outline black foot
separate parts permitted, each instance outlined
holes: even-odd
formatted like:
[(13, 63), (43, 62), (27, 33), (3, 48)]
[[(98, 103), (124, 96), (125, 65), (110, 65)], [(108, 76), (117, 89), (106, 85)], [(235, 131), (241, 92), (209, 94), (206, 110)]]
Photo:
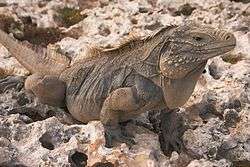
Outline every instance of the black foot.
[(182, 140), (182, 136), (185, 130), (183, 120), (181, 116), (176, 113), (176, 111), (172, 111), (170, 112), (162, 112), (160, 117), (161, 121), (161, 132), (159, 136), (162, 148), (164, 152), (168, 155), (170, 155), (173, 151), (177, 151), (179, 154), (184, 148)]
[(121, 143), (125, 143), (131, 147), (131, 146), (135, 144), (135, 143), (134, 139), (130, 136), (129, 137), (125, 130), (122, 130), (120, 126), (104, 126), (105, 130), (105, 141), (106, 139), (105, 147), (110, 148), (114, 146), (114, 141), (120, 142)]
[(12, 89), (13, 88), (17, 90), (21, 90), (22, 86), (23, 88), (25, 78), (21, 76), (9, 76), (3, 79), (0, 79), (0, 92), (4, 92), (9, 89)]

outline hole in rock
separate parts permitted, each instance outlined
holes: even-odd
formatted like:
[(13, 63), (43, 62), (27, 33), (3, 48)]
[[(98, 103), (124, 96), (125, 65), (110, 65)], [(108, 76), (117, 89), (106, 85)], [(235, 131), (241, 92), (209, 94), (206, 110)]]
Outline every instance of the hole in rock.
[(212, 63), (208, 66), (209, 74), (216, 80), (220, 79), (221, 75), (218, 71), (218, 68), (215, 63)]
[[(33, 122), (44, 120), (48, 118), (47, 116), (45, 117), (43, 117), (43, 116), (39, 114), (39, 110), (36, 109), (32, 107), (28, 107), (22, 106), (24, 107), (19, 107), (11, 109), (9, 112), (9, 114), (19, 114), (24, 115), (30, 118), (32, 121)], [(27, 123), (26, 121), (25, 123)], [(31, 123), (30, 121), (29, 123)]]
[(87, 160), (88, 158), (86, 154), (76, 151), (73, 152), (73, 153), (69, 155), (68, 159), (72, 167), (78, 167), (82, 166), (83, 167), (87, 165)]
[(235, 161), (233, 162), (233, 166), (238, 167), (249, 167), (250, 165), (250, 161), (244, 160), (240, 161)]
[(245, 3), (249, 3), (249, 0), (231, 0), (229, 1), (240, 2)]
[(95, 163), (92, 167), (115, 167), (113, 166), (115, 165), (110, 162), (102, 163), (103, 162), (99, 162)]
[(52, 137), (47, 133), (46, 133), (42, 135), (39, 140), (41, 143), (42, 147), (47, 148), (45, 149), (53, 150), (55, 148), (52, 142)]

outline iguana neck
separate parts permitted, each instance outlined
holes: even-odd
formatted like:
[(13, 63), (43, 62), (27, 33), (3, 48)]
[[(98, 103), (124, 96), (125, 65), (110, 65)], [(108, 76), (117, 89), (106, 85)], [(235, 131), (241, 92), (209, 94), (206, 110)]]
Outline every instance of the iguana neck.
[(148, 50), (145, 52), (146, 56), (142, 56), (144, 57), (136, 63), (136, 71), (147, 78), (148, 78), (157, 83), (158, 86), (157, 80), (159, 80), (161, 74), (159, 66), (160, 53), (159, 53), (161, 46), (162, 45), (156, 45), (152, 50)]
[(160, 67), (159, 65), (163, 47), (168, 47), (169, 43), (167, 42), (167, 38), (165, 35), (163, 36), (160, 35), (160, 33), (156, 35), (158, 36), (154, 36), (154, 38), (145, 42), (141, 49), (139, 47), (137, 55), (139, 55), (138, 58), (134, 64), (134, 68), (135, 68), (137, 72), (149, 79), (150, 79), (158, 85), (160, 85), (160, 81), (161, 75)]
[(164, 77), (162, 77), (161, 83), (162, 85), (161, 86), (163, 90), (165, 100), (166, 104), (170, 109), (173, 108), (180, 107), (184, 105), (192, 94), (194, 90), (196, 84), (205, 67), (206, 63), (206, 61), (195, 68), (195, 70), (191, 71), (189, 74), (182, 78), (178, 79), (171, 79)]
[(131, 60), (129, 65), (134, 67), (133, 68), (139, 73), (147, 78), (156, 81), (158, 77), (159, 78), (160, 71), (159, 66), (160, 57), (162, 53), (160, 52), (164, 49), (168, 48), (169, 42), (168, 40), (170, 35), (171, 35), (175, 27), (176, 26), (167, 26), (162, 28), (155, 33), (150, 36), (146, 37), (141, 40), (140, 45), (135, 45), (138, 47), (134, 48), (134, 47), (125, 55), (130, 56), (126, 58)]
[[(151, 44), (151, 50), (146, 50), (145, 54), (144, 59), (141, 59), (138, 64), (136, 70), (142, 75), (153, 81), (156, 84), (162, 88), (164, 95), (165, 101), (168, 107), (170, 108), (174, 108), (179, 107), (185, 104), (186, 102), (192, 94), (194, 90), (196, 84), (205, 67), (206, 63), (206, 61), (200, 64), (196, 65), (193, 70), (186, 75), (182, 78), (174, 79), (169, 78), (163, 75), (160, 69), (159, 65), (161, 56), (161, 52), (163, 47), (168, 47), (166, 41), (162, 40), (158, 45), (154, 45), (153, 49)], [(150, 48), (150, 44), (149, 43), (148, 48)]]

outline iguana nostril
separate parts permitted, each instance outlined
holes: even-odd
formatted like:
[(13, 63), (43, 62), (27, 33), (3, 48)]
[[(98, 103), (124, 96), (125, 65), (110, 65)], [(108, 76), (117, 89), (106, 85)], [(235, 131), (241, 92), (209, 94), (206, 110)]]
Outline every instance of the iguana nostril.
[(228, 33), (227, 35), (226, 33), (225, 40), (229, 42), (230, 44), (235, 46), (236, 44), (236, 39), (234, 35), (230, 33)]
[(225, 40), (230, 40), (232, 36), (233, 35), (226, 35)]
[(228, 33), (224, 35), (224, 40), (228, 41), (232, 41), (232, 42), (236, 43), (236, 39), (234, 35), (230, 33)]

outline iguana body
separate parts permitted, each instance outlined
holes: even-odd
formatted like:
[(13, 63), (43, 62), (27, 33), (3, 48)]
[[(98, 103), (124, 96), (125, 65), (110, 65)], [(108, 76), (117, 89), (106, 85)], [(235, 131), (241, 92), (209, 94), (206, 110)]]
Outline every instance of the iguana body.
[(202, 26), (192, 23), (186, 25), (180, 26), (165, 27), (151, 36), (144, 38), (133, 39), (123, 44), (116, 48), (107, 50), (95, 50), (89, 53), (89, 56), (77, 63), (71, 65), (67, 59), (61, 58), (63, 61), (55, 61), (60, 55), (54, 55), (54, 59), (49, 55), (43, 57), (32, 51), (20, 45), (4, 33), (0, 31), (0, 42), (29, 70), (33, 73), (26, 81), (25, 87), (30, 90), (39, 98), (41, 102), (51, 105), (61, 106), (65, 103), (70, 113), (77, 119), (85, 123), (92, 120), (101, 120), (106, 130), (107, 147), (112, 145), (112, 139), (116, 139), (123, 142), (131, 143), (132, 141), (121, 133), (119, 126), (119, 122), (127, 120), (146, 111), (159, 109), (180, 107), (186, 102), (193, 92), (195, 85), (205, 66), (208, 59), (220, 55), (233, 49), (235, 45), (235, 39), (233, 35), (224, 31)]

